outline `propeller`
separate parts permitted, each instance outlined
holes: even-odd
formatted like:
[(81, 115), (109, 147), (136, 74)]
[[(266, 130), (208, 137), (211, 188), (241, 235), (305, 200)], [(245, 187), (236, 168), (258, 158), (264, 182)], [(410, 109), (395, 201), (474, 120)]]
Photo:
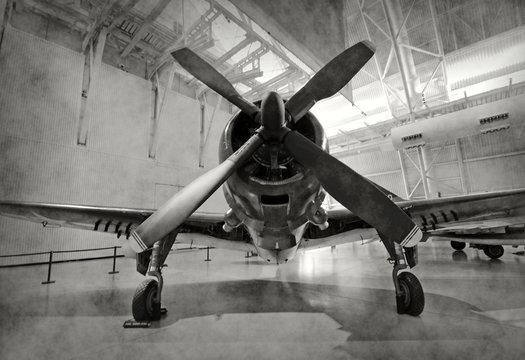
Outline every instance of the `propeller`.
[(304, 166), (312, 170), (325, 190), (344, 206), (381, 233), (386, 234), (392, 239), (403, 246), (410, 247), (416, 245), (422, 238), (422, 232), (404, 212), (373, 184), (337, 159), (330, 155), (295, 130), (284, 136), (284, 146), (296, 160)]
[(262, 125), (246, 143), (221, 164), (199, 177), (174, 196), (141, 224), (131, 235), (134, 241), (130, 244), (135, 251), (142, 252), (178, 227), (223, 183), (265, 142), (282, 142), (287, 151), (300, 163), (314, 172), (323, 188), (343, 205), (376, 229), (403, 246), (412, 247), (423, 238), (421, 231), (404, 212), (400, 209), (385, 195), (366, 179), (341, 162), (330, 155), (296, 131), (292, 131), (286, 126), (285, 115), (289, 113), (295, 123), (299, 121), (317, 101), (333, 95), (343, 87), (373, 55), (374, 49), (370, 43), (363, 41), (344, 51), (325, 66), (300, 90), (285, 104), (279, 94), (271, 92), (262, 100), (261, 109), (241, 96), (228, 80), (204, 60), (187, 48), (175, 51), (171, 54), (187, 71), (250, 116), (255, 116), (260, 113)]
[(152, 246), (155, 242), (161, 239), (179, 226), (207, 199), (228, 179), (235, 170), (244, 164), (244, 162), (263, 144), (263, 140), (258, 134), (254, 134), (246, 143), (227, 159), (216, 167), (196, 179), (189, 184), (176, 194), (135, 229), (131, 234), (134, 241), (130, 242), (131, 248), (137, 252), (141, 252)]
[(182, 48), (171, 53), (172, 55), (177, 62), (192, 75), (213, 90), (235, 105), (245, 113), (253, 117), (259, 112), (259, 108), (254, 104), (248, 101), (241, 96), (227, 79), (208, 63), (188, 48)]
[(368, 61), (374, 55), (375, 49), (373, 45), (368, 41), (362, 41), (345, 50), (333, 59), (311, 78), (303, 88), (302, 88), (288, 100), (285, 106), (287, 111), (295, 122), (299, 121), (313, 106), (318, 101), (332, 96), (342, 89), (358, 72)]

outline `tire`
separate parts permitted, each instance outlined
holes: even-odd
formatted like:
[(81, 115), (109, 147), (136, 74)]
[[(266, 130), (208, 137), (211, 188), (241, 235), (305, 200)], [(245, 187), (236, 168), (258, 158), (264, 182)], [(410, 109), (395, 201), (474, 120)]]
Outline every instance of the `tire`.
[(452, 260), (456, 262), (462, 262), (467, 261), (467, 254), (464, 253), (466, 252), (455, 250), (452, 254)]
[(402, 313), (405, 313), (414, 316), (420, 315), (423, 311), (425, 303), (424, 293), (421, 284), (415, 275), (408, 272), (404, 272), (399, 274), (398, 279), (399, 285), (401, 289), (402, 295), (402, 301), (401, 305), (403, 309)]
[(158, 290), (158, 282), (153, 279), (148, 279), (141, 283), (137, 288), (135, 293), (133, 297), (132, 306), (132, 312), (133, 316), (136, 321), (145, 321), (158, 320), (156, 314), (156, 307), (160, 308), (160, 304), (155, 304), (154, 299), (156, 298)]
[(466, 245), (466, 244), (462, 242), (452, 241), (450, 243), (452, 248), (455, 250), (461, 251), (461, 250), (465, 249)]
[(500, 258), (503, 254), (504, 253), (504, 249), (503, 246), (499, 245), (491, 245), (484, 247), (483, 250), (486, 255), (492, 259), (496, 259)]

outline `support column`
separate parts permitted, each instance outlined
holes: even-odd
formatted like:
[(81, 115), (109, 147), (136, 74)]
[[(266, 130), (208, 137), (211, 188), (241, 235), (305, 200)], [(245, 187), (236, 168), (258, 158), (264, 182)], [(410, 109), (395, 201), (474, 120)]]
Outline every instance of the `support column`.
[(393, 50), (397, 60), (403, 84), (406, 99), (406, 103), (409, 109), (409, 113), (412, 120), (413, 120), (414, 114), (413, 101), (418, 94), (416, 88), (419, 84), (419, 80), (410, 50), (405, 48), (401, 48), (398, 36), (402, 39), (407, 39), (407, 36), (401, 11), (401, 6), (399, 0), (386, 1), (382, 0), (383, 7), (391, 38)]
[(204, 167), (203, 162), (204, 151), (205, 141), (205, 128), (207, 108), (206, 96), (204, 92), (199, 98), (200, 106), (200, 119), (199, 142), (199, 167), (202, 168)]
[(4, 26), (4, 19), (6, 14), (7, 4), (7, 0), (0, 0), (0, 31), (2, 31)]
[(433, 27), (436, 38), (439, 53), (442, 57), (442, 61), (441, 63), (444, 83), (447, 90), (446, 95), (446, 100), (450, 99), (449, 98), (448, 93), (448, 84), (447, 69), (443, 44), (442, 40), (441, 35), (438, 28), (438, 20), (434, 5), (434, 0), (429, 0), (429, 6), (433, 23)]
[[(377, 56), (373, 56), (373, 60), (376, 65), (376, 69), (379, 77), (378, 81), (380, 82), (383, 94), (386, 100), (388, 110), (390, 114), (394, 115), (391, 104), (389, 100), (389, 97), (387, 89), (385, 85), (384, 78), (383, 74), (387, 74), (388, 66), (382, 71)], [(370, 32), (368, 28), (363, 10), (363, 4), (360, 2), (359, 8), (360, 12), (360, 16), (367, 34), (368, 40), (371, 40)], [(349, 18), (347, 17), (347, 23)]]
[(8, 0), (0, 0), (0, 48), (3, 40), (4, 29), (8, 24), (9, 18), (11, 11), (12, 4), (11, 1), (8, 5)]
[[(220, 106), (222, 102), (223, 97), (217, 94), (217, 101), (210, 119), (207, 115), (208, 113), (207, 108), (206, 108), (203, 116), (206, 115), (204, 119), (208, 121), (208, 125), (205, 132), (203, 133), (204, 137), (202, 146), (200, 150), (199, 159), (199, 167), (202, 168), (205, 166), (204, 161), (204, 156), (206, 152), (209, 137), (216, 113)], [(206, 101), (206, 107), (210, 106)], [(206, 94), (204, 92), (203, 96)]]
[(458, 165), (459, 170), (462, 189), (462, 193), (464, 194), (468, 194), (471, 192), (470, 191), (466, 177), (466, 175), (465, 166), (463, 161), (463, 157), (460, 140), (456, 138), (455, 140), (455, 144), (456, 154)]
[(425, 198), (428, 199), (429, 197), (429, 192), (426, 173), (425, 162), (423, 156), (423, 152), (420, 146), (418, 146), (417, 149), (419, 163), (419, 167), (421, 179), (421, 182), (423, 186)]
[(438, 197), (438, 192), (435, 177), (433, 165), (436, 159), (437, 159), (437, 155), (432, 158), (432, 153), (429, 147), (418, 147), (421, 149), (425, 173), (425, 182), (427, 186), (428, 194), (429, 198)]
[(86, 146), (87, 144), (89, 128), (89, 123), (86, 119), (86, 113), (93, 108), (93, 96), (90, 97), (91, 90), (95, 87), (99, 75), (102, 62), (102, 57), (108, 33), (108, 27), (103, 27), (100, 32), (98, 38), (94, 51), (92, 46), (90, 46), (89, 56), (86, 60), (85, 66), (86, 66), (83, 86), (82, 87), (82, 95), (78, 129), (77, 136), (77, 144), (80, 145)]
[(166, 100), (167, 92), (172, 88), (174, 76), (176, 68), (176, 63), (172, 63), (171, 67), (168, 73), (168, 78), (166, 87), (161, 98), (160, 93), (160, 85), (158, 79), (157, 73), (155, 74), (156, 88), (154, 106), (154, 112), (152, 118), (151, 129), (150, 134), (149, 153), (148, 155), (150, 159), (156, 159), (156, 154), (158, 139), (158, 130), (161, 117), (164, 107)]
[(408, 199), (409, 199), (410, 195), (408, 181), (407, 182), (407, 177), (406, 166), (403, 159), (403, 156), (400, 150), (397, 151), (397, 152), (401, 170), (403, 183), (405, 191), (405, 198)]

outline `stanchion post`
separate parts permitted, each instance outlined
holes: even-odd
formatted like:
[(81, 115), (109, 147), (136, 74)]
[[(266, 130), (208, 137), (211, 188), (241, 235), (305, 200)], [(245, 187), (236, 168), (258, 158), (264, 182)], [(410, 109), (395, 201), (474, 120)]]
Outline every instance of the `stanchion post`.
[(209, 256), (209, 245), (207, 248), (207, 259), (206, 257), (205, 261), (211, 261), (211, 260)]
[(48, 271), (47, 281), (42, 282), (42, 284), (50, 284), (55, 283), (55, 281), (51, 281), (51, 270), (53, 258), (53, 251), (50, 251), (49, 254)]
[(113, 264), (113, 270), (107, 274), (116, 274), (120, 272), (118, 271), (116, 271), (116, 264), (117, 250), (117, 246), (114, 247)]

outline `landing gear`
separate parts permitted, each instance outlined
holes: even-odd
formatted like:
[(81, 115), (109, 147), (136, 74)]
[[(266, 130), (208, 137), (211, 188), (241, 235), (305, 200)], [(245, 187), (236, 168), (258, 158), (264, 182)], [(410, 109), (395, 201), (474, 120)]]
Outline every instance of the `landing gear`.
[(417, 264), (417, 247), (405, 248), (397, 244), (392, 244), (388, 247), (383, 239), (387, 250), (395, 250), (394, 256), (389, 259), (393, 264), (392, 276), (395, 288), (397, 310), (398, 314), (406, 314), (414, 316), (420, 315), (423, 311), (425, 303), (424, 294), (421, 284), (414, 274), (407, 272), (399, 273), (400, 271)]
[(503, 246), (499, 245), (488, 245), (484, 247), (483, 250), (486, 255), (492, 259), (497, 259), (501, 257), (504, 253), (504, 249)]
[(159, 290), (158, 283), (155, 279), (147, 279), (139, 285), (134, 295), (132, 303), (132, 312), (133, 316), (136, 321), (143, 321), (160, 320), (161, 306), (158, 295)]
[(396, 295), (397, 313), (402, 314), (406, 313), (413, 316), (417, 316), (421, 314), (424, 308), (424, 293), (421, 284), (414, 274), (407, 272), (403, 272), (397, 277), (400, 289), (400, 296)]
[(462, 242), (452, 241), (450, 243), (452, 248), (455, 250), (461, 251), (461, 250), (465, 249), (466, 245), (466, 244)]
[[(163, 286), (163, 279), (161, 271), (165, 257), (161, 252), (160, 244), (157, 241), (152, 248), (147, 275), (154, 277), (146, 280), (138, 286), (134, 295), (132, 303), (132, 312), (134, 319), (125, 322), (123, 327), (149, 327), (151, 321), (156, 321), (160, 320), (162, 314), (168, 313), (166, 309), (161, 308), (161, 297)], [(144, 256), (137, 258), (140, 268), (144, 270), (142, 273), (146, 275), (145, 265), (148, 263)]]

